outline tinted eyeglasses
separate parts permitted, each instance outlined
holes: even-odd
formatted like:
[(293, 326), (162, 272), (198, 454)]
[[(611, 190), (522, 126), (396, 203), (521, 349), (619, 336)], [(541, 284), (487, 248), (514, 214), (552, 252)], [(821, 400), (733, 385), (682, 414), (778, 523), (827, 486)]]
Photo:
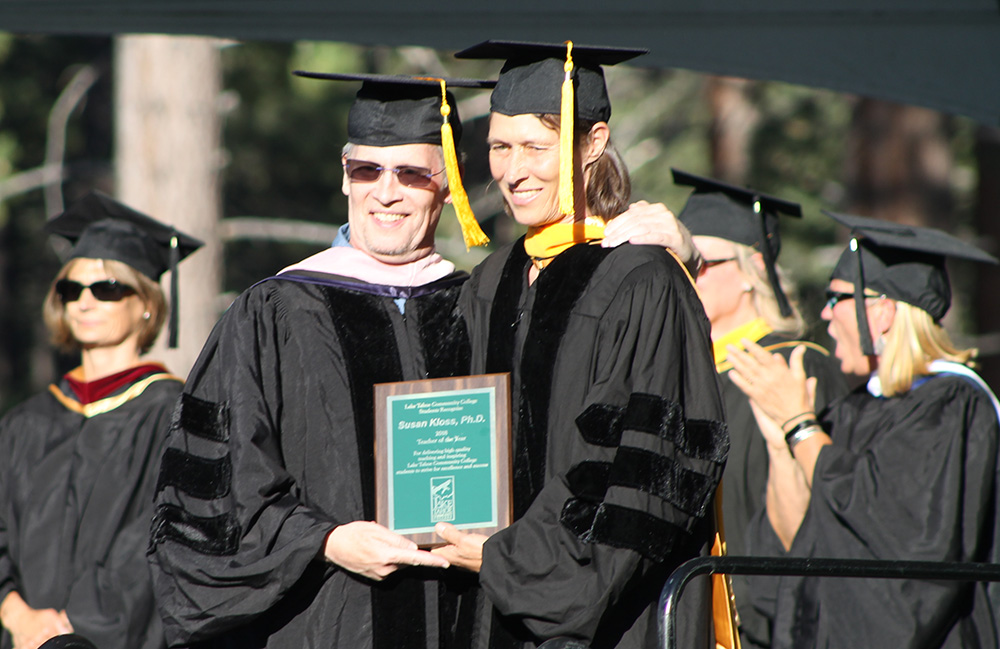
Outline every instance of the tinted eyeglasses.
[(826, 293), (827, 300), (826, 307), (832, 310), (840, 301), (855, 298), (855, 294), (852, 292), (841, 292), (828, 289), (827, 288)]
[[(855, 294), (852, 292), (841, 292), (828, 289), (826, 291), (827, 301), (826, 306), (832, 309), (842, 300), (851, 299), (855, 299)], [(888, 297), (884, 294), (878, 295), (868, 294), (864, 294), (865, 299), (874, 299), (879, 300)]]
[(433, 172), (429, 169), (424, 167), (404, 165), (396, 167), (385, 167), (372, 162), (350, 159), (343, 164), (347, 175), (351, 181), (364, 183), (375, 182), (381, 177), (383, 171), (388, 171), (396, 175), (397, 180), (405, 187), (426, 188), (431, 187), (434, 176), (441, 174), (444, 170)]
[(134, 288), (126, 284), (121, 283), (115, 280), (104, 280), (85, 285), (75, 281), (64, 279), (58, 281), (55, 286), (55, 290), (64, 304), (79, 300), (84, 289), (89, 289), (96, 300), (108, 302), (119, 301), (126, 297), (136, 293)]

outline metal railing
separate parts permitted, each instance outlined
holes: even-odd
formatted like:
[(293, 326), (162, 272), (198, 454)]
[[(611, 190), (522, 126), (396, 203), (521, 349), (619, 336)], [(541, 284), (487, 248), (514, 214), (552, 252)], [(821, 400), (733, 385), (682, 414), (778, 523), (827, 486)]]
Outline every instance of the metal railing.
[(676, 649), (676, 626), (677, 604), (687, 584), (696, 576), (716, 574), (841, 577), (1000, 582), (1000, 564), (943, 562), (810, 558), (722, 556), (709, 556), (692, 559), (678, 567), (667, 580), (661, 592), (659, 607), (662, 615), (660, 621), (660, 637), (662, 649)]

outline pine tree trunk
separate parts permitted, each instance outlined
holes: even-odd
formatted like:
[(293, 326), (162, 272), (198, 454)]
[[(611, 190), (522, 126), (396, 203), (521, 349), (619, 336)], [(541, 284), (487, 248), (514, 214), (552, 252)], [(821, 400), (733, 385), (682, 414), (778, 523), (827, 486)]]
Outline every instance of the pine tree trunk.
[[(221, 199), (219, 182), (221, 121), (218, 109), (221, 69), (217, 41), (204, 38), (145, 35), (119, 37), (116, 42), (115, 66), (116, 96), (116, 163), (118, 196), (122, 201), (204, 241), (206, 245), (179, 265), (180, 288), (179, 309), (179, 348), (166, 350), (167, 333), (166, 326), (149, 357), (165, 362), (174, 373), (186, 376), (218, 316), (218, 297), (221, 291), (221, 244), (217, 235)], [(170, 272), (163, 275), (162, 284), (169, 300)]]
[[(978, 194), (976, 204), (976, 230), (983, 239), (983, 243), (994, 256), (1000, 256), (1000, 166), (1000, 129), (983, 126), (977, 131), (976, 146), (976, 155), (979, 173)], [(977, 275), (976, 316), (977, 330), (983, 336), (980, 350), (981, 374), (994, 389), (1000, 388), (1000, 288), (1000, 267), (980, 265)]]
[(710, 77), (706, 83), (706, 94), (712, 115), (712, 124), (710, 136), (710, 146), (712, 166), (712, 175), (720, 180), (738, 185), (745, 185), (749, 176), (751, 141), (760, 115), (746, 94), (754, 82), (743, 79), (724, 77)]
[(950, 181), (953, 159), (946, 133), (947, 117), (933, 110), (870, 99), (861, 99), (854, 112), (846, 174), (850, 201), (849, 211), (855, 214), (915, 225), (951, 230), (954, 204)]

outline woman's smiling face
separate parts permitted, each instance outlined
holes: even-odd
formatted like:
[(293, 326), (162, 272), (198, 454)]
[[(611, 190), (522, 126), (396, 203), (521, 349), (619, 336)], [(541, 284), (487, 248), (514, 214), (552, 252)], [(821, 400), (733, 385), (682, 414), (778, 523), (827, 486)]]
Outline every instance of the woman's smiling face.
[(559, 208), (559, 131), (546, 126), (539, 118), (531, 114), (509, 116), (493, 112), (491, 116), (488, 139), (491, 174), (498, 186), (515, 220), (521, 224), (536, 227), (561, 221), (572, 222), (573, 216), (563, 215)]

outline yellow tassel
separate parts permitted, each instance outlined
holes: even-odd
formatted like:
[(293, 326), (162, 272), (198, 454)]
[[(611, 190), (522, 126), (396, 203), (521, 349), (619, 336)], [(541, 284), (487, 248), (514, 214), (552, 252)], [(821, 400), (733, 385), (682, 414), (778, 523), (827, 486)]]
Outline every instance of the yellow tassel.
[(574, 214), (574, 189), (573, 185), (574, 165), (574, 114), (575, 102), (572, 73), (573, 69), (572, 50), (573, 45), (572, 41), (566, 41), (567, 49), (566, 61), (564, 65), (565, 74), (561, 92), (561, 106), (559, 199), (561, 214), (570, 215)]
[[(732, 589), (732, 584), (730, 576), (726, 574), (714, 574), (712, 578), (712, 601), (713, 623), (716, 639), (716, 649), (741, 649), (741, 643), (738, 630), (740, 622)], [(720, 486), (715, 501), (715, 518), (717, 526), (714, 543), (711, 552), (711, 556), (727, 556), (727, 551), (722, 516), (722, 492)]]
[(446, 94), (446, 81), (439, 79), (442, 91), (442, 99), (441, 112), (443, 119), (441, 134), (446, 170), (452, 202), (461, 228), (464, 241), (468, 249), (474, 246), (484, 245), (489, 242), (489, 238), (482, 230), (475, 217), (462, 182), (454, 140), (452, 128), (448, 119), (451, 111)]

